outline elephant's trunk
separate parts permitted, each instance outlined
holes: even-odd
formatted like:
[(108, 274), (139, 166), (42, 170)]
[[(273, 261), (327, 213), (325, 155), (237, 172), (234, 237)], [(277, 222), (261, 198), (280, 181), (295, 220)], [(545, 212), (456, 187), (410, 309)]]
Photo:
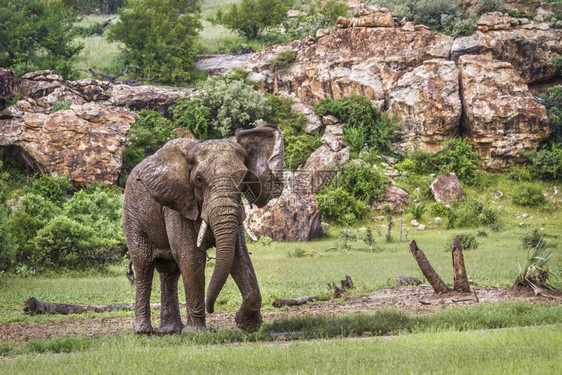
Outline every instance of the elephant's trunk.
[(216, 299), (226, 280), (231, 270), (233, 264), (238, 230), (240, 225), (239, 210), (238, 202), (231, 198), (220, 198), (214, 200), (210, 213), (209, 221), (214, 234), (216, 245), (216, 256), (215, 267), (208, 286), (206, 302), (206, 308), (209, 314), (213, 312)]

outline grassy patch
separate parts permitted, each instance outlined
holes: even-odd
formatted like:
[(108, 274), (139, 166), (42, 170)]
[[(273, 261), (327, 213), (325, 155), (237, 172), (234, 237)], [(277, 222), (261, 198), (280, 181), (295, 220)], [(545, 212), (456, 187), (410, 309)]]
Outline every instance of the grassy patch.
[(403, 335), (392, 338), (378, 338), (343, 340), (323, 340), (292, 342), (265, 345), (252, 343), (214, 346), (200, 346), (186, 345), (179, 337), (149, 338), (126, 336), (121, 338), (98, 340), (95, 345), (83, 351), (53, 356), (30, 354), (5, 359), (0, 362), (0, 371), (11, 374), (40, 372), (57, 373), (132, 373), (136, 372), (165, 374), (170, 373), (266, 373), (367, 373), (375, 371), (386, 373), (431, 373), (444, 371), (458, 373), (552, 373), (557, 370), (562, 356), (559, 349), (562, 342), (559, 325), (546, 327), (520, 328), (496, 331), (446, 332)]

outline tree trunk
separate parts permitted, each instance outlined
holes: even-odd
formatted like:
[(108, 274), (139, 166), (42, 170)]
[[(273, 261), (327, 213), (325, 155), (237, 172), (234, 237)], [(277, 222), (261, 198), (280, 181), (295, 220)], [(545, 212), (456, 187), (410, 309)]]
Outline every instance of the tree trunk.
[(420, 268), (422, 272), (429, 282), (433, 288), (436, 293), (447, 293), (451, 291), (451, 290), (442, 280), (432, 267), (422, 250), (418, 248), (418, 247), (414, 239), (409, 243), (410, 249)]
[(457, 235), (454, 239), (452, 245), (452, 258), (454, 273), (454, 285), (453, 289), (456, 291), (465, 292), (470, 292), (470, 288), (466, 272), (462, 250), (462, 245), (460, 236)]

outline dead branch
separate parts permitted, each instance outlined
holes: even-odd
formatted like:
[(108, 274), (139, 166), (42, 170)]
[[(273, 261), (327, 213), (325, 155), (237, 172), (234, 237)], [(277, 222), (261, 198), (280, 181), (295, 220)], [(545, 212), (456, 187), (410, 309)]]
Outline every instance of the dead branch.
[(423, 300), (419, 300), (419, 302), (423, 305), (431, 305), (431, 302)]
[[(67, 304), (48, 302), (43, 302), (31, 297), (24, 304), (23, 312), (30, 315), (51, 314), (60, 314), (64, 315), (73, 314), (79, 314), (89, 312), (97, 312), (95, 313), (121, 310), (134, 310), (134, 304), (124, 304), (102, 305), (83, 305)], [(161, 304), (158, 303), (154, 304), (150, 304), (150, 308), (157, 310), (161, 308)], [(185, 307), (185, 303), (179, 303), (180, 307)]]
[(471, 298), (467, 299), (454, 299), (450, 300), (454, 303), (465, 302), (474, 302), (475, 300)]
[(277, 299), (271, 304), (275, 307), (279, 308), (285, 306), (297, 306), (302, 305), (319, 299), (319, 297), (315, 295), (314, 296), (298, 297), (300, 298), (290, 299)]
[(470, 287), (468, 279), (466, 272), (462, 250), (462, 245), (460, 236), (456, 235), (454, 239), (452, 245), (452, 258), (454, 274), (454, 284), (453, 289), (457, 291), (464, 292), (470, 292)]
[[(96, 72), (91, 69), (92, 68), (88, 69), (91, 74), (100, 78), (104, 80), (110, 81), (112, 83), (116, 83), (118, 78), (123, 76), (127, 76), (129, 68), (135, 68), (140, 69), (140, 67), (135, 65), (128, 65), (123, 71), (115, 76), (111, 76), (106, 74)], [(138, 82), (145, 81), (154, 81), (154, 78), (140, 78), (136, 79), (122, 81), (119, 81), (119, 83), (134, 85)]]
[(113, 17), (101, 23), (101, 27), (104, 28), (110, 25), (112, 22), (116, 17)]
[(402, 276), (395, 278), (395, 280), (398, 285), (414, 285), (419, 286), (422, 284), (420, 280), (418, 278), (414, 277), (409, 277)]
[(451, 290), (442, 280), (432, 267), (422, 250), (418, 248), (418, 247), (414, 239), (409, 243), (410, 249), (420, 268), (422, 272), (433, 288), (436, 293), (447, 293), (451, 291)]

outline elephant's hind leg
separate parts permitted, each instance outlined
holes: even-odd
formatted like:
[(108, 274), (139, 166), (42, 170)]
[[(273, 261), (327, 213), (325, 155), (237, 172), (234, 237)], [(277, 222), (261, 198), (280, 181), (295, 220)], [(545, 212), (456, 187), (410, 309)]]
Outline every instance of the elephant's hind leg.
[(179, 269), (174, 261), (164, 260), (155, 260), (155, 266), (159, 274), (161, 286), (161, 309), (159, 333), (164, 334), (178, 333), (182, 331), (184, 325), (181, 320), (178, 296), (178, 282), (180, 274)]

